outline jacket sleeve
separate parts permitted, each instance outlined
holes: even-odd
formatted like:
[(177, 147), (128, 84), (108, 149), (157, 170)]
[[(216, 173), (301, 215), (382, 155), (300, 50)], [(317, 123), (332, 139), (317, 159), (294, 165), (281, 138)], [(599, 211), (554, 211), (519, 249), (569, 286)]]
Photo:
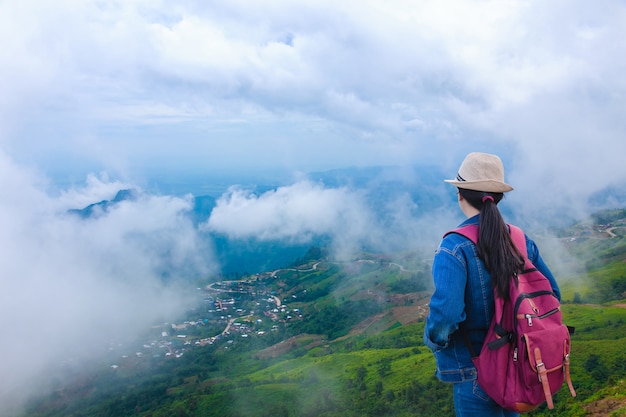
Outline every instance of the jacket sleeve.
[(461, 254), (442, 245), (437, 249), (433, 262), (432, 272), (434, 283), (434, 292), (430, 301), (430, 310), (426, 322), (424, 334), (424, 342), (431, 350), (436, 351), (447, 348), (451, 336), (459, 327), (459, 323), (464, 322), (466, 317), (465, 308), (465, 290), (467, 279), (467, 269)]

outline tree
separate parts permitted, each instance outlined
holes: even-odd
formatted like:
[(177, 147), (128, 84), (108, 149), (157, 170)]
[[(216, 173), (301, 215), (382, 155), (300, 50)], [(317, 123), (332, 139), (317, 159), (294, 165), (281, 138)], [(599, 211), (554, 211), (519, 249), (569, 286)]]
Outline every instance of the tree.
[(606, 381), (610, 373), (608, 369), (605, 364), (601, 361), (599, 356), (595, 354), (591, 354), (585, 363), (584, 368), (596, 381)]
[(356, 373), (356, 378), (357, 384), (359, 384), (363, 383), (367, 375), (367, 369), (363, 366), (358, 367)]
[(380, 380), (376, 382), (374, 389), (374, 393), (377, 397), (382, 395), (383, 391), (383, 382)]

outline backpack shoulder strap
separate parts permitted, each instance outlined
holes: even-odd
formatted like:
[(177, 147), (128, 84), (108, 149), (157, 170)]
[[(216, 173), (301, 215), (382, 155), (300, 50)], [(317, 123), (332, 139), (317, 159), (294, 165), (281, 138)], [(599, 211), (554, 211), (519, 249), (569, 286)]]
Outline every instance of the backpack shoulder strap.
[(513, 242), (517, 248), (526, 260), (528, 258), (526, 242), (526, 238), (524, 232), (519, 227), (509, 224), (510, 233), (512, 238)]
[(468, 225), (462, 226), (452, 230), (448, 231), (444, 236), (444, 237), (450, 234), (455, 233), (464, 236), (475, 244), (477, 243), (478, 237), (478, 233), (479, 229), (477, 224), (470, 224)]
[[(525, 233), (519, 227), (509, 224), (508, 226), (510, 231), (511, 237), (515, 245), (522, 255), (527, 259), (527, 250)], [(478, 239), (478, 234), (479, 230), (478, 225), (474, 224), (470, 224), (468, 225), (462, 226), (447, 232), (444, 237), (452, 233), (460, 234), (476, 244)]]

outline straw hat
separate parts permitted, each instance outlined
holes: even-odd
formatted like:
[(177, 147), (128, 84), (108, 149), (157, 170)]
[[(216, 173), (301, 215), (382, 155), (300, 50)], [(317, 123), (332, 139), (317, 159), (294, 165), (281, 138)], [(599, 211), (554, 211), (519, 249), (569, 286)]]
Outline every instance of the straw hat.
[(503, 193), (513, 190), (513, 187), (504, 182), (504, 169), (502, 161), (497, 155), (475, 152), (467, 155), (458, 171), (457, 178), (453, 180), (444, 180), (447, 182), (459, 188), (487, 192)]

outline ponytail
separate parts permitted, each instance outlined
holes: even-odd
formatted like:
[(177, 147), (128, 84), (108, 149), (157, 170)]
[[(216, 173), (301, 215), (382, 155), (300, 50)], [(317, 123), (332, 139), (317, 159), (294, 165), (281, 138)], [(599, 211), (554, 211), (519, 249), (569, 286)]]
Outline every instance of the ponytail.
[(509, 287), (512, 278), (524, 268), (524, 260), (520, 252), (513, 242), (508, 228), (502, 217), (497, 205), (503, 197), (503, 193), (489, 193), (459, 188), (459, 192), (463, 198), (467, 200), (469, 204), (480, 211), (479, 220), (479, 232), (477, 245), (478, 255), (483, 261), (487, 270), (491, 276), (491, 283), (499, 297), (508, 299)]

